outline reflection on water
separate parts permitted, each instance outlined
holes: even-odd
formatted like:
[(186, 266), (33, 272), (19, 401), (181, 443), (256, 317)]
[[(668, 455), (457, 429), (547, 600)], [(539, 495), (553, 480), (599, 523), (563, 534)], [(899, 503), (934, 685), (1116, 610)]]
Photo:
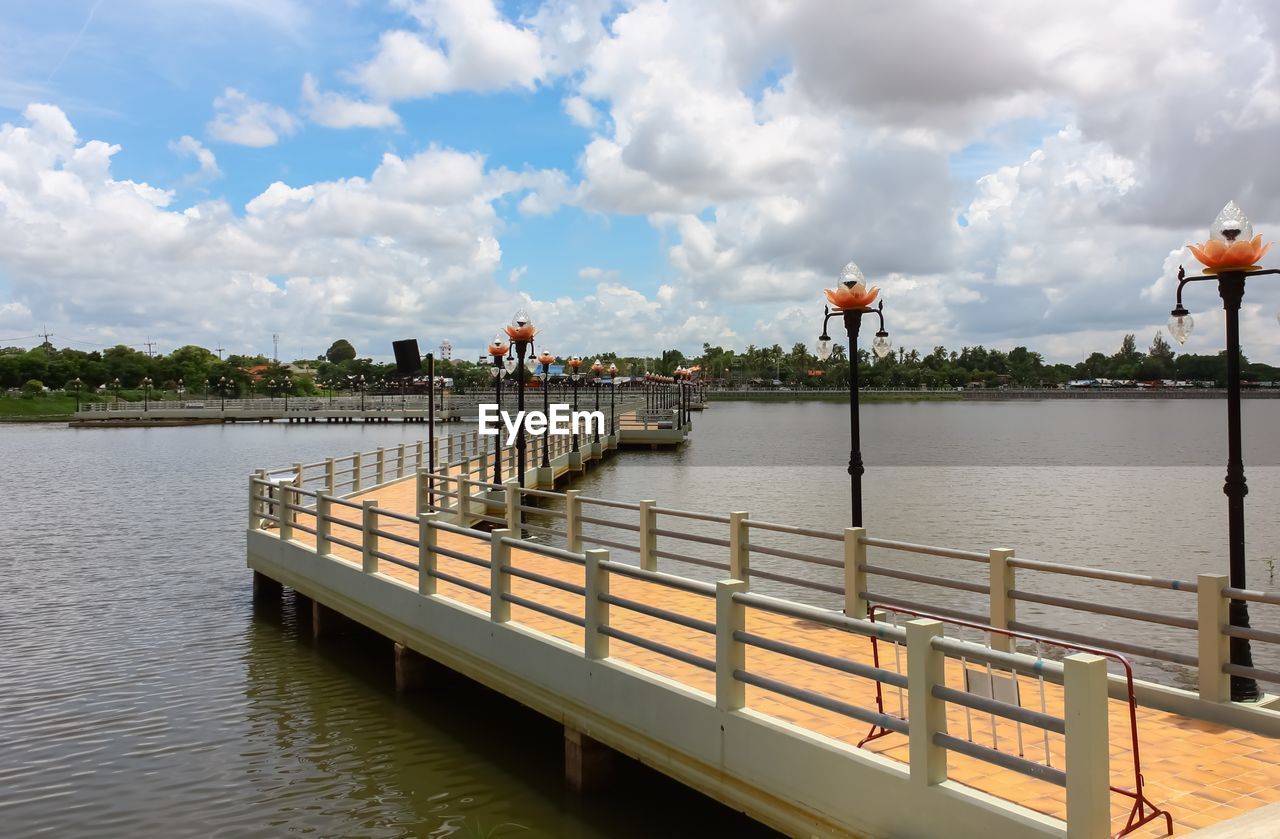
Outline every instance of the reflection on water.
[[(59, 426), (0, 426), (0, 455), (7, 477), (0, 507), (0, 791), (0, 818), (5, 834), (274, 836), (289, 830), (327, 836), (642, 836), (759, 830), (650, 772), (628, 766), (613, 793), (582, 799), (563, 791), (558, 727), (460, 679), (446, 679), (425, 695), (406, 699), (394, 695), (386, 643), (361, 631), (315, 646), (289, 595), (280, 607), (253, 608), (242, 549), (249, 470), (418, 439), (420, 426), (252, 426), (73, 431)], [(1221, 493), (1221, 405), (1212, 402), (869, 405), (864, 408), (868, 529), (877, 536), (980, 550), (1006, 544), (1029, 558), (1102, 565), (1190, 580), (1198, 570), (1224, 568), (1225, 501)], [(587, 494), (708, 511), (748, 510), (755, 517), (836, 530), (847, 521), (846, 414), (839, 404), (716, 404), (695, 419), (695, 433), (685, 451), (630, 451), (588, 473), (579, 485)], [(1247, 402), (1250, 582), (1274, 589), (1280, 483), (1279, 402)], [(1186, 595), (1141, 589), (1122, 602), (1115, 587), (1072, 578), (1029, 582), (1035, 590), (1178, 614), (1191, 609)], [(1126, 626), (1058, 612), (1054, 622), (1174, 649), (1192, 649), (1184, 630)], [(873, 554), (873, 562), (980, 581), (985, 569), (953, 561)], [(820, 581), (838, 578), (830, 569), (759, 557), (755, 565)], [(937, 589), (931, 596), (958, 608), (978, 608), (970, 595)], [(922, 587), (888, 579), (878, 589), (920, 597)], [(711, 556), (708, 545), (683, 542), (678, 549), (694, 557)], [(682, 522), (679, 530), (723, 536), (715, 527)], [(1021, 604), (1024, 621), (1053, 611)], [(714, 572), (671, 564), (671, 569), (714, 579)], [(1185, 676), (1169, 667), (1153, 674), (1173, 683)], [(1254, 623), (1280, 629), (1260, 606)], [(793, 588), (761, 583), (757, 589), (795, 594)], [(831, 595), (809, 593), (810, 601), (834, 604)]]

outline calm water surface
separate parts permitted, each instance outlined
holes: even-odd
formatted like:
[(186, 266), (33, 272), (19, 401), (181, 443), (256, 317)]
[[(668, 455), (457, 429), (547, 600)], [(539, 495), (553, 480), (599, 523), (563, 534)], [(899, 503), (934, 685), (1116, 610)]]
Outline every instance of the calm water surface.
[[(248, 471), (419, 438), (421, 426), (244, 426), (75, 431), (59, 426), (0, 426), (0, 569), (0, 834), (270, 836), (290, 833), (332, 836), (618, 836), (752, 834), (752, 825), (639, 767), (628, 767), (611, 794), (583, 800), (562, 790), (559, 728), (458, 678), (426, 697), (396, 698), (386, 644), (358, 633), (315, 647), (287, 596), (282, 607), (253, 607), (242, 545)], [(1031, 558), (1109, 566), (1190, 580), (1199, 570), (1224, 568), (1223, 407), (1217, 402), (884, 404), (865, 406), (866, 523), (874, 536), (975, 549), (1006, 545)], [(756, 517), (835, 530), (848, 520), (845, 411), (840, 405), (719, 403), (697, 418), (691, 442), (682, 452), (630, 451), (589, 473), (579, 484), (588, 494), (708, 511), (748, 510)], [(1280, 529), (1280, 401), (1246, 404), (1250, 572), (1254, 587), (1271, 587)], [(1180, 614), (1195, 610), (1187, 595), (1117, 588), (1057, 577), (1039, 589)], [(1186, 634), (1082, 619), (1067, 613), (1054, 621), (1183, 650), (1194, 649)], [(950, 564), (917, 566), (967, 580), (981, 568)], [(826, 568), (800, 569), (782, 563), (778, 569), (825, 581)], [(1147, 669), (1171, 684), (1187, 678), (1175, 668)], [(934, 591), (934, 601), (971, 609), (966, 599)], [(923, 596), (906, 583), (878, 586), (886, 592)], [(1052, 615), (1024, 607), (1023, 620)]]

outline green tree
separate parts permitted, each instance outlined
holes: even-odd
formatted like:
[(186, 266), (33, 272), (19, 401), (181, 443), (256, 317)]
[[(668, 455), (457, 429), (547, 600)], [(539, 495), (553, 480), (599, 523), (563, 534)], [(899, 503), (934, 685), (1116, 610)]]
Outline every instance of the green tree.
[(340, 338), (332, 343), (326, 352), (325, 357), (329, 362), (336, 364), (354, 360), (357, 356), (356, 348), (346, 339)]

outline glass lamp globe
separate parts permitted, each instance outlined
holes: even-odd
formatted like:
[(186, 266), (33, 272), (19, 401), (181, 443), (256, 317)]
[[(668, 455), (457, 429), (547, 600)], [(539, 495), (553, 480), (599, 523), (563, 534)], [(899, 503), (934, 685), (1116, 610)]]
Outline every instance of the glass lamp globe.
[(833, 351), (833, 343), (831, 339), (825, 336), (819, 338), (816, 347), (816, 355), (819, 360), (824, 361), (828, 360), (831, 356)]
[(1168, 322), (1168, 326), (1170, 333), (1180, 345), (1184, 344), (1191, 333), (1194, 325), (1194, 321), (1190, 314), (1184, 311), (1173, 314)]
[(875, 354), (878, 358), (884, 358), (891, 353), (892, 349), (887, 333), (885, 334), (877, 334), (873, 341), (872, 347)]
[(530, 317), (525, 309), (521, 308), (516, 312), (511, 321), (511, 325), (517, 327), (524, 327), (530, 324)]
[(539, 362), (536, 358), (530, 357), (525, 363), (526, 369), (531, 373), (535, 372), (539, 366)]
[(854, 262), (851, 261), (844, 266), (839, 275), (839, 282), (847, 286), (851, 286), (856, 283), (865, 282), (865, 278), (862, 271)]
[(1210, 228), (1210, 239), (1229, 242), (1251, 240), (1254, 236), (1251, 222), (1241, 209), (1234, 201), (1230, 201), (1220, 212), (1213, 222)]
[(492, 378), (497, 378), (501, 371), (499, 367), (491, 366), (489, 369), (489, 373)]
[(508, 374), (514, 374), (518, 365), (518, 361), (513, 357), (508, 357), (505, 361), (504, 366)]

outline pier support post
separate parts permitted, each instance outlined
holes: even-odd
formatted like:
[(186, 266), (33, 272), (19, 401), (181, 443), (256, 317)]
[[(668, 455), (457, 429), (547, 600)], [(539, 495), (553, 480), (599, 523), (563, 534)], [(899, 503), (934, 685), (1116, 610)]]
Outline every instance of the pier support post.
[(849, 527), (844, 529), (844, 615), (859, 619), (866, 619), (868, 615), (868, 605), (863, 596), (867, 590), (867, 581), (865, 567), (867, 560), (866, 546), (862, 541), (866, 534), (865, 527)]
[(745, 684), (734, 677), (734, 670), (745, 670), (745, 645), (733, 637), (735, 632), (746, 630), (745, 607), (733, 601), (733, 594), (748, 591), (747, 582), (740, 580), (725, 580), (716, 583), (716, 704), (719, 711), (734, 711), (745, 707)]
[(564, 729), (565, 757), (565, 779), (569, 787), (577, 792), (581, 792), (599, 789), (608, 784), (613, 775), (614, 765), (614, 750), (585, 734), (567, 725)]
[(746, 512), (731, 512), (729, 516), (730, 520), (729, 546), (730, 558), (730, 574), (734, 579), (749, 583), (750, 567), (749, 533), (746, 521), (750, 514)]
[[(999, 629), (1008, 629), (1010, 624), (1016, 620), (1016, 601), (1009, 596), (1009, 592), (1015, 587), (1015, 569), (1007, 563), (1014, 555), (1014, 550), (1005, 548), (995, 548), (989, 550), (989, 626)], [(1014, 649), (1013, 640), (1010, 636), (994, 633), (988, 633), (990, 646), (994, 649), (1010, 653)]]
[(1229, 624), (1228, 601), (1223, 591), (1228, 584), (1229, 576), (1220, 574), (1199, 574), (1197, 580), (1198, 679), (1200, 698), (1208, 702), (1223, 703), (1230, 701), (1230, 675), (1223, 673), (1223, 664), (1229, 660), (1229, 638), (1222, 629)]
[(652, 500), (641, 500), (639, 504), (639, 562), (642, 569), (648, 571), (657, 571), (656, 542), (657, 514), (652, 510), (656, 503)]
[(281, 583), (255, 570), (253, 574), (253, 598), (255, 602), (264, 602), (269, 599), (280, 599), (283, 592), (283, 587)]
[(572, 552), (582, 552), (582, 523), (581, 519), (582, 507), (579, 490), (570, 489), (565, 491), (565, 502), (567, 541), (567, 549)]
[(933, 734), (947, 732), (946, 702), (934, 696), (932, 690), (935, 685), (945, 684), (945, 655), (940, 651), (933, 649), (931, 642), (934, 637), (942, 635), (944, 626), (939, 621), (930, 619), (916, 619), (906, 623), (909, 718), (909, 764), (911, 781), (923, 785), (934, 785), (948, 779), (947, 753), (945, 747), (935, 744)]
[(610, 584), (608, 569), (601, 566), (601, 562), (608, 562), (609, 552), (603, 549), (586, 550), (585, 577), (584, 644), (584, 654), (587, 659), (601, 659), (608, 658), (610, 652), (609, 637), (600, 631), (601, 627), (608, 626), (610, 618), (610, 604), (601, 600), (602, 596), (609, 594)]
[(317, 641), (335, 634), (338, 630), (342, 617), (339, 613), (315, 600), (310, 599), (312, 639)]
[(1066, 793), (1067, 815), (1067, 834), (1069, 839), (1099, 839), (1110, 835), (1110, 795), (1108, 717), (1108, 678), (1105, 658), (1091, 654), (1078, 653), (1064, 658), (1065, 743), (1067, 767)]
[(421, 690), (429, 685), (432, 673), (438, 666), (435, 662), (398, 642), (394, 643), (394, 663), (395, 685), (397, 693), (409, 693)]

